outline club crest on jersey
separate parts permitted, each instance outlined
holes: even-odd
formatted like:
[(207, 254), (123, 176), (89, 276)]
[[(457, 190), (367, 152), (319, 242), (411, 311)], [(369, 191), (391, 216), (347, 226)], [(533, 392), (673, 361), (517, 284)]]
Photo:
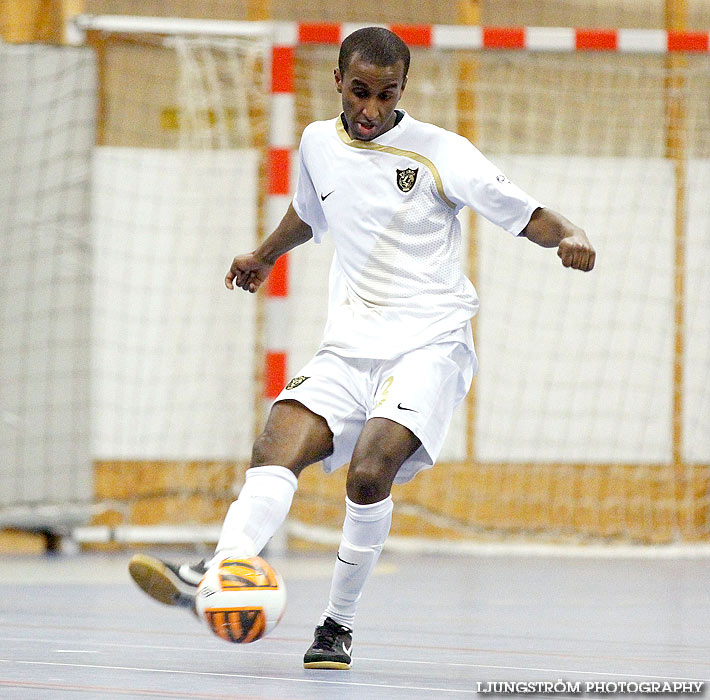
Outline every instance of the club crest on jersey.
[(304, 376), (301, 376), (294, 378), (286, 385), (285, 390), (289, 390), (293, 389), (297, 387), (307, 380), (310, 377)]
[(415, 184), (417, 179), (418, 169), (407, 168), (403, 170), (397, 169), (397, 186), (402, 192), (407, 193), (411, 191)]

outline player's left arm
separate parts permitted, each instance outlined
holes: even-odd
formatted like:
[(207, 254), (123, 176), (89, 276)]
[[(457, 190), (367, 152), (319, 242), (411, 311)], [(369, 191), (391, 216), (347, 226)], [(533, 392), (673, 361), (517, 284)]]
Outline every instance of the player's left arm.
[(547, 208), (540, 207), (534, 211), (527, 225), (520, 234), (541, 246), (550, 248), (557, 247), (557, 253), (565, 267), (587, 271), (593, 270), (596, 253), (583, 230), (555, 211)]

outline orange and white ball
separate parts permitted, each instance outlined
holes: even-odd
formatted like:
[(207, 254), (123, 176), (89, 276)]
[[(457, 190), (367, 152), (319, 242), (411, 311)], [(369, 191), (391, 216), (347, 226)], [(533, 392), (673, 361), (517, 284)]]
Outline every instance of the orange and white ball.
[(286, 591), (283, 580), (273, 567), (259, 556), (242, 559), (227, 558), (209, 568), (199, 585), (196, 596), (196, 607), (198, 616), (206, 621), (210, 629), (221, 638), (232, 643), (251, 643), (270, 633), (279, 622), (285, 609)]

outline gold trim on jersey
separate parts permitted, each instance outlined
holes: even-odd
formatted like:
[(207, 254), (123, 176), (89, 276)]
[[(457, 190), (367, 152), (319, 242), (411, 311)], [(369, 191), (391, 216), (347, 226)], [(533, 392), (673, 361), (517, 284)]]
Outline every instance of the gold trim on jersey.
[(350, 138), (343, 124), (342, 119), (338, 118), (336, 122), (336, 130), (341, 140), (347, 145), (356, 148), (368, 150), (373, 150), (388, 153), (392, 155), (407, 157), (420, 163), (429, 169), (434, 179), (438, 193), (442, 200), (451, 208), (457, 207), (446, 195), (444, 191), (442, 181), (439, 173), (434, 163), (424, 156), (415, 152), (405, 150), (390, 146)]

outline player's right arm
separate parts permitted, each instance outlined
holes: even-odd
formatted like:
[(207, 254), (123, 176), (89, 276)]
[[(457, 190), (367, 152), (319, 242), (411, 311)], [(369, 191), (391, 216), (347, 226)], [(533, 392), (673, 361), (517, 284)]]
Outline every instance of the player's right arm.
[(279, 257), (294, 248), (310, 240), (313, 236), (312, 228), (300, 218), (291, 203), (282, 220), (272, 234), (266, 238), (258, 248), (250, 253), (235, 257), (225, 278), (225, 284), (228, 289), (240, 288), (255, 293), (268, 276)]

